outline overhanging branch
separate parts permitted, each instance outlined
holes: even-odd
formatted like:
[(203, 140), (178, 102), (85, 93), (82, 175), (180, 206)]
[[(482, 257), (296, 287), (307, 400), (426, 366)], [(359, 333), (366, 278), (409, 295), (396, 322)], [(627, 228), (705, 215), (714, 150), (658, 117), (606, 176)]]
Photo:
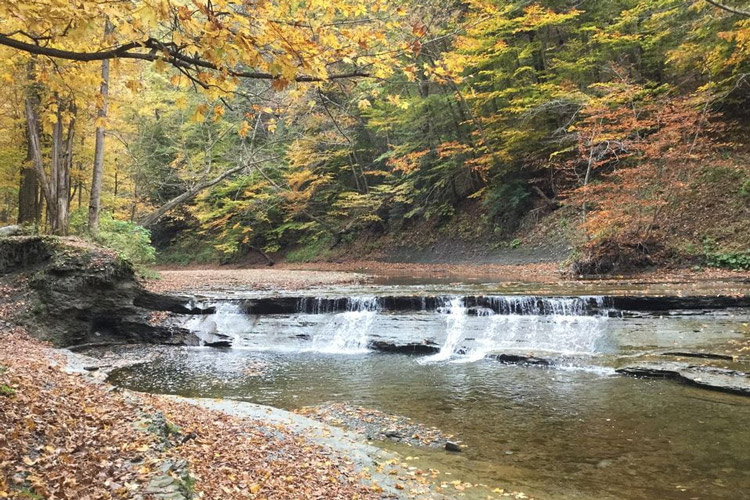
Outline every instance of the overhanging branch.
[[(0, 34), (0, 44), (9, 47), (25, 52), (57, 59), (85, 62), (99, 61), (118, 58), (151, 61), (163, 60), (172, 65), (181, 68), (203, 68), (218, 71), (224, 70), (229, 75), (234, 77), (252, 79), (275, 80), (280, 76), (265, 72), (241, 71), (222, 68), (208, 61), (183, 54), (176, 50), (167, 46), (155, 39), (150, 39), (140, 42), (131, 42), (111, 49), (93, 52), (79, 52), (53, 48), (22, 41), (7, 35)], [(317, 82), (329, 80), (364, 77), (370, 77), (369, 73), (355, 71), (353, 72), (329, 75), (327, 79), (305, 75), (299, 75), (294, 79), (298, 82)], [(146, 49), (150, 52), (139, 52), (138, 49)]]

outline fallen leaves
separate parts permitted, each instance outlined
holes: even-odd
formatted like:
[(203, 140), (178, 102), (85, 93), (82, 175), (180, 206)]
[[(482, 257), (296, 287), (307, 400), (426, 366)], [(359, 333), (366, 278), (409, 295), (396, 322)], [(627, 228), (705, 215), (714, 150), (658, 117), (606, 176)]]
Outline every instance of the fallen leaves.
[[(3, 400), (0, 409), (0, 498), (20, 499), (34, 497), (65, 499), (126, 499), (140, 493), (145, 500), (150, 497), (147, 491), (170, 478), (161, 470), (163, 464), (187, 461), (194, 492), (204, 499), (374, 499), (382, 496), (360, 483), (346, 460), (292, 432), (283, 426), (239, 418), (154, 396), (111, 390), (80, 375), (64, 372), (65, 359), (43, 343), (32, 339), (22, 328), (3, 328), (0, 333), (0, 383), (15, 387), (16, 395)], [(145, 423), (158, 412), (164, 413), (167, 438), (160, 437)]]

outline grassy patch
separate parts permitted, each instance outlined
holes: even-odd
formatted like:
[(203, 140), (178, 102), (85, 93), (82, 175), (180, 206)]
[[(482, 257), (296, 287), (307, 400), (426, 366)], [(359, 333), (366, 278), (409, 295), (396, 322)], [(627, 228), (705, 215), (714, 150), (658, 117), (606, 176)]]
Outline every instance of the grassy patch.
[(9, 386), (4, 384), (0, 384), (0, 396), (11, 397), (15, 395), (16, 393), (15, 389)]

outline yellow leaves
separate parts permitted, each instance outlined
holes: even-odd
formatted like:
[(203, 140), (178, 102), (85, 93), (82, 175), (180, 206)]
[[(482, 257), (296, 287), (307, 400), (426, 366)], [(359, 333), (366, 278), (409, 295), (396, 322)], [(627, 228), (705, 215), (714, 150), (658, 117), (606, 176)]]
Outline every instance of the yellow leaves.
[(372, 106), (369, 100), (367, 99), (362, 99), (358, 101), (357, 106), (360, 110), (365, 110), (371, 108)]
[(129, 79), (125, 84), (126, 87), (134, 93), (139, 93), (142, 89), (143, 85), (140, 81), (133, 79)]
[(414, 65), (410, 65), (403, 68), (404, 73), (409, 81), (413, 82), (417, 80), (417, 78), (418, 68)]
[(161, 10), (158, 5), (155, 7), (145, 2), (143, 5), (134, 12), (133, 21), (137, 21), (140, 28), (147, 31), (156, 27), (161, 19), (167, 18), (166, 11)]
[(538, 4), (532, 4), (525, 8), (525, 14), (521, 21), (522, 26), (515, 31), (521, 31), (531, 29), (538, 29), (545, 26), (556, 25), (561, 24), (577, 17), (581, 12), (574, 8), (566, 13), (557, 13)]
[(225, 110), (224, 106), (219, 105), (215, 105), (213, 109), (213, 121), (216, 122), (220, 120), (224, 115), (225, 114)]
[(250, 492), (250, 493), (255, 494), (259, 492), (261, 488), (261, 487), (258, 483), (254, 483), (248, 488)]
[(190, 120), (195, 123), (201, 123), (205, 122), (205, 116), (208, 111), (208, 104), (199, 104), (196, 108)]
[(167, 62), (162, 58), (159, 58), (154, 62), (153, 66), (156, 71), (162, 73), (168, 70), (168, 66)]
[(390, 95), (386, 97), (387, 102), (396, 107), (400, 109), (405, 110), (409, 108), (409, 102), (402, 100), (400, 95)]
[(277, 129), (278, 124), (276, 119), (270, 119), (267, 124), (267, 128), (270, 133), (275, 133)]
[(187, 98), (183, 95), (181, 95), (176, 98), (175, 103), (176, 108), (180, 110), (185, 110), (188, 106), (187, 102)]
[(245, 120), (241, 123), (239, 130), (238, 128), (238, 134), (243, 138), (247, 137), (251, 130), (252, 130), (252, 126)]

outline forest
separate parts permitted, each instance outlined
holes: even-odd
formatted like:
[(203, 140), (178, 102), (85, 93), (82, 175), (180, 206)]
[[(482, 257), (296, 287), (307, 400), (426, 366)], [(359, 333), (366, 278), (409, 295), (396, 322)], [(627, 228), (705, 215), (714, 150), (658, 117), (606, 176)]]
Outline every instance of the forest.
[(497, 249), (563, 241), (574, 271), (593, 274), (663, 263), (750, 268), (750, 175), (747, 144), (750, 102), (750, 16), (743, 2), (701, 0), (525, 1), (388, 2), (384, 0), (175, 2), (158, 0), (104, 2), (48, 0), (32, 2), (0, 1), (0, 77), (4, 81), (0, 109), (0, 220), (32, 232), (81, 235), (108, 244), (136, 262), (232, 262), (251, 255), (300, 261), (338, 258), (347, 253), (383, 255), (398, 247), (423, 248), (442, 238)]
[(0, 0), (0, 499), (141, 500), (742, 500), (750, 491), (750, 34), (750, 0)]

